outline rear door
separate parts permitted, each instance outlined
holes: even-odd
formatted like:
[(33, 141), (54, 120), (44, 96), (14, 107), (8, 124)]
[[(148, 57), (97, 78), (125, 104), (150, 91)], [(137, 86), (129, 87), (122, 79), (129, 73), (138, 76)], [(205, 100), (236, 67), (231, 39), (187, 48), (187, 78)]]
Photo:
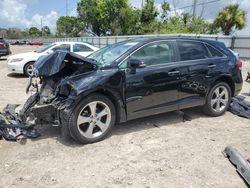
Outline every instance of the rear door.
[(179, 53), (179, 67), (181, 74), (180, 80), (179, 95), (179, 109), (195, 106), (201, 105), (205, 103), (205, 98), (215, 77), (221, 73), (221, 69), (226, 61), (226, 57), (222, 53), (218, 52), (217, 56), (212, 54), (209, 50), (208, 47), (214, 48), (207, 44), (200, 41), (184, 40), (177, 40), (176, 42)]

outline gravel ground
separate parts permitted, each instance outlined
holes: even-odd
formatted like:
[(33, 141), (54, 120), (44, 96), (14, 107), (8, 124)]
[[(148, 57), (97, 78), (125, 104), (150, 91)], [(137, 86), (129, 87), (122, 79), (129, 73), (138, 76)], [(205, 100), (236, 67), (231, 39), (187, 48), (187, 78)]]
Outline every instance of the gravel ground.
[[(239, 149), (243, 156), (250, 157), (249, 132), (249, 120), (235, 116), (228, 112), (223, 116), (215, 118), (204, 116), (199, 108), (184, 110), (189, 115), (193, 118), (192, 121), (183, 123), (181, 113), (173, 112), (131, 121), (116, 126), (111, 136), (103, 141), (88, 145), (79, 145), (73, 142), (65, 141), (60, 137), (60, 129), (44, 125), (46, 126), (40, 127), (43, 136), (38, 139), (30, 140), (24, 145), (0, 140), (0, 188), (23, 187), (117, 187), (196, 187), (223, 187), (227, 188), (236, 187), (247, 187), (228, 160), (220, 153), (227, 145), (231, 145)], [(0, 109), (8, 103), (23, 104), (26, 99), (25, 89), (27, 78), (22, 76), (8, 73), (6, 66), (6, 59), (1, 58), (0, 63)], [(34, 49), (34, 47), (26, 47), (12, 47), (12, 53), (18, 53)], [(250, 87), (249, 83), (245, 83), (241, 95), (248, 95)], [(249, 64), (245, 60), (243, 71), (244, 77)]]

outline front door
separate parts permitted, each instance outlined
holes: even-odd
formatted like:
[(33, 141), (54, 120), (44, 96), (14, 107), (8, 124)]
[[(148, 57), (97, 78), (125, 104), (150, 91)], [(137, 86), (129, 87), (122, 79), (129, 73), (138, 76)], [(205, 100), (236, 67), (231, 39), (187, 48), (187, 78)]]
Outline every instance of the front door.
[(178, 69), (175, 64), (176, 60), (175, 52), (174, 43), (170, 41), (161, 41), (157, 42), (154, 42), (146, 45), (133, 53), (128, 60), (131, 59), (137, 59), (143, 61), (147, 66), (143, 68), (137, 68), (136, 73), (132, 73), (128, 71), (126, 74), (126, 99), (128, 119), (132, 119), (136, 118), (160, 113), (174, 110), (178, 109), (178, 89), (180, 73)]

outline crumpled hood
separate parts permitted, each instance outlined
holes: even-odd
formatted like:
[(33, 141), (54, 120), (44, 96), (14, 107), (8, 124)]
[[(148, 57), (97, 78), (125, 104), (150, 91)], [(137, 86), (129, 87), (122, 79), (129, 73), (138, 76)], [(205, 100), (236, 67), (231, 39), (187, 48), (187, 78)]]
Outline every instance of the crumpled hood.
[(94, 61), (71, 52), (63, 51), (57, 51), (53, 53), (39, 58), (34, 65), (34, 68), (35, 76), (41, 76), (48, 77), (56, 74), (60, 72), (60, 71), (68, 66), (68, 69), (72, 69), (74, 67), (77, 71), (78, 67), (85, 66), (91, 67), (93, 70), (97, 68), (97, 66)]

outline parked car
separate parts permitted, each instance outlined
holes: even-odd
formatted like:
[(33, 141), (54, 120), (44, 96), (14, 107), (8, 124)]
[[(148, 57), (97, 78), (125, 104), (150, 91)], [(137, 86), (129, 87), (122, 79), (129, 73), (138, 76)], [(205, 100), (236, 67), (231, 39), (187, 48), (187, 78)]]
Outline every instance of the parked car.
[(11, 53), (8, 42), (7, 42), (2, 38), (0, 38), (0, 58), (2, 56), (6, 56), (10, 54), (11, 54)]
[(40, 57), (44, 55), (47, 55), (57, 50), (64, 50), (77, 53), (78, 54), (83, 56), (87, 56), (100, 48), (93, 46), (86, 43), (78, 42), (57, 42), (42, 47), (32, 52), (18, 54), (10, 56), (7, 60), (7, 64), (9, 72), (21, 74), (26, 74), (24, 75), (29, 76), (32, 74), (33, 66), (34, 62)]
[[(99, 141), (108, 135), (115, 124), (138, 118), (197, 106), (201, 106), (205, 113), (211, 116), (219, 116), (225, 113), (229, 105), (231, 98), (241, 91), (243, 81), (241, 71), (242, 63), (239, 58), (226, 47), (222, 42), (192, 38), (161, 38), (140, 38), (111, 45), (95, 52), (85, 59), (73, 53), (68, 53), (64, 51), (59, 51), (41, 58), (35, 63), (34, 76), (40, 79), (41, 86), (36, 94), (29, 99), (27, 104), (32, 110), (22, 110), (34, 113), (31, 117), (36, 117), (37, 120), (62, 126), (64, 133), (81, 143), (90, 143)], [(37, 86), (30, 83), (29, 86)]]
[(33, 41), (28, 44), (32, 45), (36, 45), (41, 46), (43, 45), (43, 42), (37, 41)]
[(18, 40), (16, 41), (11, 43), (11, 45), (28, 45), (31, 43), (29, 41), (25, 40), (19, 40), (21, 41)]

